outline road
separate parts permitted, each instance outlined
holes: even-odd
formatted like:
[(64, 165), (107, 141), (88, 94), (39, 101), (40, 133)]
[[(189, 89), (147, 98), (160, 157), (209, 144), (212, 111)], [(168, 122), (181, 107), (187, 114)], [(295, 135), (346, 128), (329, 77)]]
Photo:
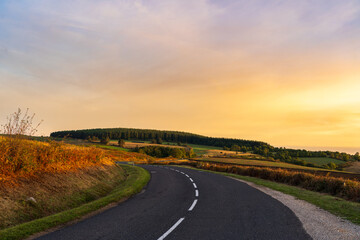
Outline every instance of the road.
[(122, 203), (97, 215), (38, 238), (43, 240), (52, 239), (87, 239), (132, 239), (136, 240), (149, 239), (207, 239), (225, 240), (232, 239), (264, 239), (269, 240), (273, 239), (280, 240), (311, 239), (303, 228), (301, 223), (292, 211), (281, 203), (260, 191), (238, 181), (221, 175), (190, 169), (168, 166), (149, 166), (144, 166), (151, 174), (151, 179), (148, 185), (142, 192)]

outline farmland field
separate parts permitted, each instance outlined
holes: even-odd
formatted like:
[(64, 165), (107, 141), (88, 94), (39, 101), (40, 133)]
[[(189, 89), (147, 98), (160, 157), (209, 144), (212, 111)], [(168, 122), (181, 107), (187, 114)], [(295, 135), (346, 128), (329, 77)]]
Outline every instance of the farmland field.
[(320, 165), (325, 165), (332, 162), (336, 164), (341, 164), (346, 162), (339, 160), (331, 158), (325, 157), (303, 157), (301, 159), (309, 163), (311, 163), (316, 164), (322, 166)]
[(269, 161), (253, 160), (244, 159), (230, 158), (200, 158), (196, 160), (201, 160), (219, 162), (236, 164), (243, 165), (263, 166), (266, 167), (274, 167), (289, 168), (307, 170), (319, 170), (319, 168), (315, 168), (298, 165), (282, 162), (273, 162)]
[(359, 161), (357, 162), (353, 162), (350, 167), (345, 168), (345, 171), (356, 173), (360, 173), (360, 163)]
[(200, 145), (192, 144), (188, 144), (189, 146), (193, 148), (195, 154), (200, 155), (207, 153), (208, 150), (220, 150), (223, 148), (211, 146)]
[(96, 145), (96, 147), (107, 149), (116, 150), (120, 150), (128, 152), (131, 150), (124, 148), (122, 148), (117, 146), (101, 145)]

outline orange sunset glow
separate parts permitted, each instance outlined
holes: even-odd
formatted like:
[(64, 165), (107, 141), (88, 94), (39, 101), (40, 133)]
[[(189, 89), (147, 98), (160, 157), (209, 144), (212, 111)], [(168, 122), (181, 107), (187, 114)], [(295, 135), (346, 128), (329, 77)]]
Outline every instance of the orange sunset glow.
[(122, 127), (185, 131), (215, 137), (226, 137), (264, 141), (275, 146), (300, 147), (311, 149), (331, 149), (353, 153), (360, 151), (360, 1), (267, 1), (263, 0), (247, 1), (204, 1), (39, 1), (4, 1), (0, 2), (0, 118), (5, 119), (7, 115), (19, 107), (36, 113), (36, 120), (44, 119), (38, 134), (49, 135), (52, 131), (93, 128)]

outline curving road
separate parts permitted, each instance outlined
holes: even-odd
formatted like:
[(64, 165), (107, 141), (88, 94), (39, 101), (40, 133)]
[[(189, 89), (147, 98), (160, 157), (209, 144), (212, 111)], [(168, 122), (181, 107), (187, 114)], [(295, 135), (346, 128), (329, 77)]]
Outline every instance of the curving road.
[(120, 204), (99, 214), (72, 225), (43, 236), (37, 239), (87, 239), (132, 239), (136, 240), (149, 239), (207, 239), (225, 240), (234, 239), (264, 239), (268, 240), (311, 239), (303, 228), (301, 223), (292, 211), (278, 201), (263, 193), (241, 182), (216, 174), (189, 169), (166, 166), (148, 166), (141, 166), (145, 168), (152, 174), (150, 182), (143, 192)]

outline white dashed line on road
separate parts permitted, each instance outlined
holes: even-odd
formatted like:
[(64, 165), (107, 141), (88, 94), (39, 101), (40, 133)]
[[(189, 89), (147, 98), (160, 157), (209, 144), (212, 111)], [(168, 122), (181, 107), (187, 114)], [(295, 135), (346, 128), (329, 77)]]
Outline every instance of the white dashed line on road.
[(198, 200), (196, 198), (193, 203), (189, 209), (188, 210), (188, 211), (192, 211), (194, 208)]
[(158, 240), (162, 240), (166, 238), (179, 224), (180, 226), (180, 223), (186, 218), (180, 218), (172, 227), (159, 238), (158, 239)]
[[(192, 178), (187, 174), (183, 172), (176, 169), (164, 167), (167, 169), (169, 169), (180, 173), (186, 176), (192, 182), (193, 186), (195, 189), (195, 199), (192, 204), (188, 210), (188, 211), (192, 211), (195, 207), (198, 201), (199, 193), (199, 189), (198, 191), (197, 186)], [(166, 238), (181, 222), (186, 218), (184, 217), (182, 218), (181, 218), (166, 232), (159, 238), (158, 239), (158, 240), (162, 240)]]

